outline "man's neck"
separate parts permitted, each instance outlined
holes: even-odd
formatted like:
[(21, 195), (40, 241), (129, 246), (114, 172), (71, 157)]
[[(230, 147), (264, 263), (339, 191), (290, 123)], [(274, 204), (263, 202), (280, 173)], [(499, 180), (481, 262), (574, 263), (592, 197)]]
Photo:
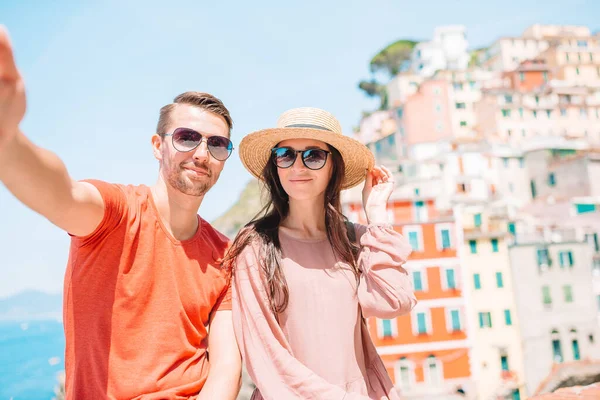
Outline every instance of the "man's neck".
[(158, 182), (150, 189), (160, 217), (164, 225), (170, 232), (173, 237), (178, 240), (186, 240), (192, 238), (196, 233), (198, 229), (198, 220), (197, 216), (203, 197), (193, 196), (186, 195), (168, 185), (163, 179), (159, 178)]

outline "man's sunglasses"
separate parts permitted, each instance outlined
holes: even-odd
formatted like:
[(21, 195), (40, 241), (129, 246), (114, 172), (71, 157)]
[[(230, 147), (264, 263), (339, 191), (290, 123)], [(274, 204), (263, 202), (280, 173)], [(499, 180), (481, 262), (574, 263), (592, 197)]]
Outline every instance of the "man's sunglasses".
[(301, 154), (302, 163), (309, 169), (316, 170), (323, 168), (327, 160), (328, 156), (331, 152), (321, 149), (317, 149), (297, 150), (287, 147), (272, 148), (272, 158), (277, 167), (282, 168), (290, 168), (295, 162), (297, 158), (297, 154)]
[[(197, 148), (203, 142), (203, 135), (193, 129), (187, 128), (176, 128), (172, 133), (164, 134), (159, 134), (159, 136), (171, 136), (173, 147), (180, 152), (189, 152)], [(228, 138), (221, 136), (211, 136), (206, 138), (207, 147), (210, 154), (216, 159), (220, 161), (224, 161), (231, 155), (233, 148), (233, 143)]]

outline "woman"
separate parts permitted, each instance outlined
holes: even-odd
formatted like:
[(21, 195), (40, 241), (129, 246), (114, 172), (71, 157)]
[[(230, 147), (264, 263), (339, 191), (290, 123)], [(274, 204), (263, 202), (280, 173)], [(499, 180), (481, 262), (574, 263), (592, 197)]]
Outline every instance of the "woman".
[[(387, 220), (386, 204), (393, 189), (392, 174), (384, 167), (373, 167), (373, 156), (365, 146), (343, 135), (338, 121), (328, 112), (312, 108), (289, 110), (280, 117), (277, 128), (258, 131), (245, 137), (240, 144), (240, 156), (245, 167), (264, 182), (270, 197), (263, 217), (253, 220), (236, 238), (226, 260), (234, 264), (233, 293), (234, 328), (247, 370), (257, 387), (252, 399), (397, 399), (398, 395), (370, 338), (362, 317), (392, 318), (410, 311), (416, 303), (410, 280), (402, 266), (411, 250), (406, 240), (392, 229)], [(341, 213), (340, 190), (355, 186), (365, 179), (363, 202), (368, 222), (366, 227), (349, 223)]]

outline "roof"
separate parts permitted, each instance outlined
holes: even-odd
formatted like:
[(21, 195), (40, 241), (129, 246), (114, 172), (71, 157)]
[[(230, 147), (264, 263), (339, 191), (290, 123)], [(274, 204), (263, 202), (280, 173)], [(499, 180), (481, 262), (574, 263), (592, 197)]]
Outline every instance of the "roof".
[(538, 400), (571, 399), (600, 399), (600, 361), (586, 360), (572, 362), (554, 365), (551, 372), (547, 377), (539, 386), (532, 399)]

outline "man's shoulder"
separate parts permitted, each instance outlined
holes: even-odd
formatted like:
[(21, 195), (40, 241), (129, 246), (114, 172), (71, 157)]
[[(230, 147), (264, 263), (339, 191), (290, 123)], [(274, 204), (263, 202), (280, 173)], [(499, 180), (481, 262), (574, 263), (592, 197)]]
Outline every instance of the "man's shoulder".
[(225, 235), (219, 231), (208, 222), (200, 217), (201, 222), (202, 226), (203, 237), (208, 240), (216, 246), (225, 249), (230, 245), (230, 239)]

